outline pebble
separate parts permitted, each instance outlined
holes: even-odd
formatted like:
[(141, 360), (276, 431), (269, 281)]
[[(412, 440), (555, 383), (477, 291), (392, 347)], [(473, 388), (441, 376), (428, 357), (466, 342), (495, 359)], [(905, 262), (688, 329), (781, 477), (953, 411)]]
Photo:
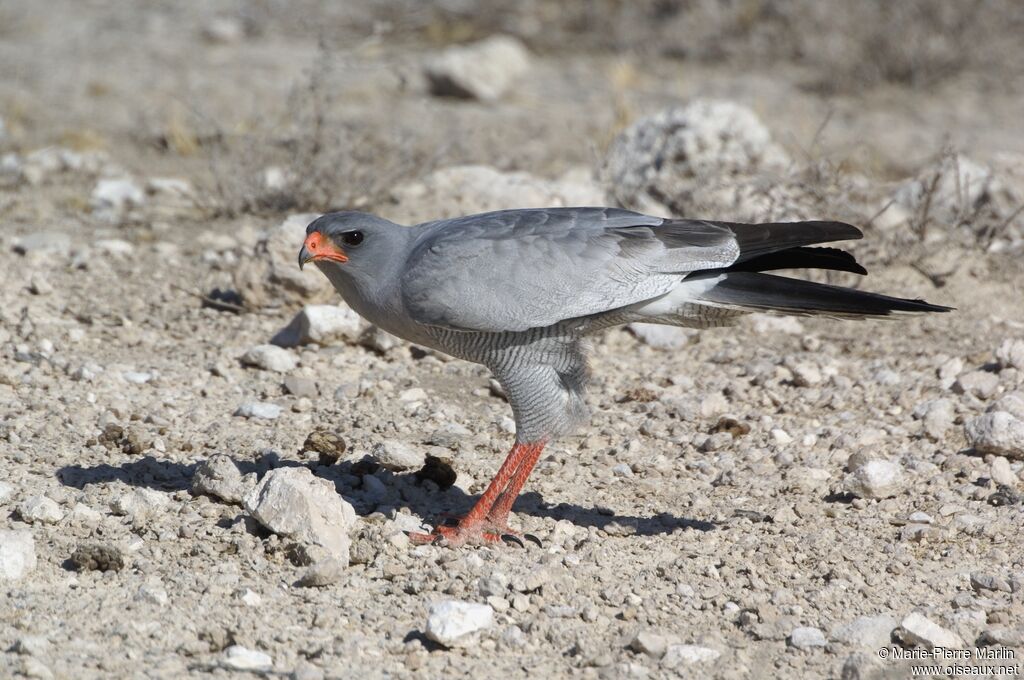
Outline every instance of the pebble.
[(995, 355), (997, 361), (1002, 368), (1014, 368), (1024, 372), (1024, 339), (1009, 338), (1004, 340), (996, 350)]
[(970, 581), (972, 588), (976, 591), (998, 591), (1010, 593), (1012, 590), (1010, 583), (1002, 577), (991, 574), (979, 572), (972, 572), (970, 575)]
[(959, 635), (933, 622), (917, 611), (906, 616), (901, 622), (896, 635), (906, 644), (912, 646), (921, 646), (927, 649), (938, 647), (953, 648), (959, 648), (964, 646), (964, 642)]
[(279, 405), (267, 402), (245, 402), (239, 406), (233, 415), (248, 418), (272, 420), (278, 418), (284, 409)]
[(14, 490), (14, 486), (6, 482), (0, 481), (0, 504), (2, 504), (12, 497)]
[(34, 523), (38, 522), (42, 523), (51, 524), (59, 522), (64, 518), (64, 512), (56, 502), (46, 496), (38, 495), (27, 498), (18, 505), (18, 513), (22, 520), (29, 523)]
[(318, 397), (318, 390), (316, 381), (307, 377), (295, 375), (289, 375), (284, 378), (283, 383), (284, 389), (291, 395), (302, 398), (303, 397), (312, 399)]
[(243, 476), (234, 461), (228, 456), (224, 454), (215, 454), (198, 465), (192, 479), (192, 491), (196, 494), (205, 494), (216, 497), (229, 503), (241, 504), (245, 496), (255, 485), (257, 480), (254, 472)]
[(805, 650), (815, 648), (824, 647), (827, 643), (826, 637), (820, 629), (813, 627), (800, 626), (793, 629), (787, 638), (790, 645), (796, 648)]
[(130, 178), (115, 178), (111, 179), (100, 179), (93, 190), (91, 198), (92, 209), (101, 211), (105, 210), (122, 211), (128, 208), (142, 205), (145, 200), (145, 194), (142, 188)]
[(432, 94), (485, 101), (495, 101), (512, 88), (515, 83), (528, 71), (530, 63), (529, 53), (520, 41), (513, 37), (497, 35), (469, 45), (449, 47), (435, 57), (428, 60), (425, 70)]
[(334, 557), (348, 565), (351, 542), (349, 533), (356, 523), (356, 515), (353, 507), (338, 495), (333, 483), (315, 476), (306, 467), (286, 467), (270, 471), (244, 499), (244, 507), (255, 519), (272, 532), (306, 543), (323, 547)]
[(242, 363), (248, 366), (254, 366), (264, 370), (275, 372), (284, 373), (295, 369), (298, 364), (298, 357), (291, 351), (272, 344), (265, 344), (255, 346), (246, 351), (241, 358)]
[(251, 671), (270, 671), (273, 665), (272, 657), (263, 652), (249, 649), (239, 645), (232, 645), (225, 649), (222, 656), (223, 665), (236, 670)]
[(665, 655), (668, 647), (668, 642), (665, 637), (654, 632), (653, 631), (639, 631), (630, 643), (630, 648), (639, 653), (658, 659)]
[(359, 337), (358, 344), (377, 353), (382, 355), (387, 353), (398, 345), (400, 341), (394, 336), (386, 332), (375, 326), (370, 326), (363, 331)]
[(793, 384), (799, 387), (809, 387), (817, 385), (823, 381), (823, 377), (820, 368), (814, 364), (808, 361), (794, 360), (787, 360), (784, 365), (790, 370), (793, 375)]
[(359, 339), (365, 324), (355, 311), (344, 305), (305, 305), (288, 324), (272, 337), (271, 344), (281, 347), (294, 347), (313, 343), (324, 345), (339, 343), (354, 343)]
[(0, 529), (0, 579), (12, 581), (19, 579), (36, 567), (35, 543), (31, 532), (27, 530), (18, 530)]
[(478, 589), (481, 595), (485, 597), (492, 596), (503, 596), (508, 593), (510, 581), (507, 575), (499, 571), (493, 571), (485, 578), (480, 579)]
[(320, 587), (327, 586), (342, 580), (346, 573), (348, 564), (334, 558), (327, 558), (316, 562), (307, 568), (296, 584), (303, 587)]
[(970, 371), (959, 376), (953, 386), (954, 393), (963, 394), (969, 394), (984, 400), (990, 399), (997, 392), (999, 385), (999, 379), (997, 375), (993, 373), (985, 371)]
[(979, 416), (968, 421), (965, 426), (965, 432), (968, 443), (978, 453), (989, 453), (1013, 459), (1024, 460), (1024, 421), (1018, 419), (1005, 411), (994, 411)]
[(989, 412), (1004, 411), (1020, 420), (1024, 420), (1024, 392), (1010, 392), (1002, 396), (986, 409)]
[(447, 647), (467, 646), (475, 641), (475, 634), (490, 627), (493, 622), (494, 610), (488, 605), (456, 600), (445, 600), (432, 605), (429, 611), (425, 632), (427, 638)]
[(51, 643), (45, 636), (39, 635), (26, 635), (18, 638), (12, 646), (12, 651), (19, 654), (33, 656), (41, 656), (48, 653), (51, 648)]
[(631, 323), (625, 327), (631, 332), (644, 344), (654, 348), (668, 350), (681, 348), (687, 345), (694, 334), (693, 330), (661, 324), (637, 323)]
[(129, 516), (139, 521), (143, 521), (165, 509), (169, 502), (168, 496), (162, 492), (147, 488), (136, 488), (121, 495), (112, 502), (110, 507), (115, 514)]
[(147, 602), (159, 606), (163, 606), (167, 604), (170, 599), (166, 590), (157, 586), (147, 585), (142, 585), (137, 591), (135, 599), (141, 601)]
[(780, 428), (773, 428), (770, 432), (771, 439), (776, 445), (783, 446), (787, 445), (793, 442), (793, 437), (784, 430)]
[(1018, 478), (1014, 473), (1007, 458), (1000, 456), (994, 456), (990, 465), (990, 478), (997, 484), (1007, 486), (1013, 488), (1018, 485)]
[(896, 616), (885, 614), (871, 616), (861, 616), (832, 630), (830, 637), (838, 642), (859, 648), (876, 650), (889, 644), (892, 630), (899, 624), (899, 620)]
[(371, 456), (385, 469), (396, 472), (422, 468), (425, 461), (425, 453), (421, 447), (416, 447), (397, 440), (386, 440), (376, 444), (371, 451)]
[(915, 409), (913, 415), (922, 421), (924, 433), (932, 440), (939, 441), (943, 439), (946, 433), (954, 424), (956, 417), (954, 402), (950, 399), (940, 398), (921, 403)]
[(721, 653), (715, 649), (699, 645), (685, 644), (670, 644), (661, 660), (661, 665), (666, 668), (671, 669), (689, 665), (709, 663), (714, 661), (720, 657)]
[(891, 497), (900, 493), (904, 486), (904, 474), (899, 466), (889, 461), (881, 460), (869, 460), (852, 471), (845, 480), (846, 489), (857, 496), (867, 499), (881, 499)]
[(29, 290), (32, 294), (40, 296), (48, 295), (54, 291), (53, 287), (48, 278), (41, 272), (32, 272), (29, 278)]

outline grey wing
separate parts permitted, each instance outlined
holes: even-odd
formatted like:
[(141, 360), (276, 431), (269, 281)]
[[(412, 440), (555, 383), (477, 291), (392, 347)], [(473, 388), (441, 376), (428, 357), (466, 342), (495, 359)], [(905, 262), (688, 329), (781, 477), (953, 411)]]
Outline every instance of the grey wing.
[(401, 284), (403, 301), (410, 316), (420, 323), (452, 329), (482, 331), (520, 331), (608, 311), (664, 295), (680, 282), (680, 275), (702, 269), (726, 266), (734, 262), (740, 251), (731, 230), (708, 222), (667, 220), (622, 210), (598, 207), (501, 211), (423, 225), (424, 235), (411, 253)]

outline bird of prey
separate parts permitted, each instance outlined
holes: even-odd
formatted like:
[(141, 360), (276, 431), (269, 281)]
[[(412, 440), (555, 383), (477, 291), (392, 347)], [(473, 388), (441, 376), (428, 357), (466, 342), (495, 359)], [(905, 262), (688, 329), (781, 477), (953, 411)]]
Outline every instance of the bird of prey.
[(947, 307), (766, 273), (783, 269), (821, 269), (867, 274), (848, 251), (813, 245), (863, 237), (860, 229), (840, 222), (813, 221), (748, 224), (702, 220), (659, 218), (615, 208), (581, 207), (507, 210), (434, 221), (408, 228), (366, 213), (348, 211), (325, 214), (310, 224), (298, 258), (300, 266), (312, 260), (355, 311), (390, 334), (488, 367), (504, 389), (514, 415), (517, 433), (510, 453), (474, 507), (454, 525), (439, 525), (432, 532), (410, 534), (415, 543), (446, 542), (452, 545), (501, 541), (523, 543), (507, 525), (508, 513), (547, 443), (581, 425), (589, 417), (584, 397), (588, 374), (584, 339), (594, 332), (635, 321), (701, 328), (728, 325), (747, 312), (766, 312), (858, 319), (898, 314), (950, 311)]

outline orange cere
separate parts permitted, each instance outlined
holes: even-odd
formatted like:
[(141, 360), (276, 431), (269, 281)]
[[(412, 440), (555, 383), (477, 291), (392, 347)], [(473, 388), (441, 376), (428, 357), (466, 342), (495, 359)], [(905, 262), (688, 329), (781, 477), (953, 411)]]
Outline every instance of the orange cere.
[(318, 231), (313, 231), (305, 239), (304, 245), (310, 256), (312, 261), (327, 260), (342, 263), (347, 262), (348, 258), (344, 251)]

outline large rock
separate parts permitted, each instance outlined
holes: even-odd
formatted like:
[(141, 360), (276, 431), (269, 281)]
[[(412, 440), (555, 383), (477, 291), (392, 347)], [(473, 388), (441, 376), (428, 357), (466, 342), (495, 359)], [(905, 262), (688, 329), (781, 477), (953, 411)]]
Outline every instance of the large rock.
[(269, 530), (305, 544), (321, 546), (335, 558), (347, 564), (351, 542), (348, 534), (357, 520), (353, 507), (339, 496), (331, 482), (316, 477), (305, 467), (287, 467), (270, 471), (244, 499), (244, 506), (253, 517)]
[(859, 497), (869, 499), (882, 499), (894, 496), (901, 492), (905, 484), (902, 469), (893, 462), (882, 460), (869, 460), (852, 471), (845, 481), (847, 490)]
[(56, 502), (46, 496), (40, 495), (27, 498), (18, 505), (18, 512), (22, 520), (29, 523), (56, 523), (61, 521), (64, 517), (64, 512)]
[(252, 252), (243, 256), (233, 271), (235, 289), (242, 297), (246, 305), (253, 308), (329, 300), (333, 294), (333, 288), (325, 276), (314, 267), (298, 268), (297, 257), (305, 238), (307, 225), (317, 218), (319, 214), (294, 214), (285, 219), (282, 224), (266, 233), (256, 244)]
[(36, 567), (36, 556), (33, 536), (29, 530), (0, 530), (0, 580), (17, 580)]
[(918, 612), (913, 612), (904, 618), (895, 632), (896, 636), (907, 646), (919, 646), (929, 649), (937, 647), (951, 648), (959, 648), (964, 646), (964, 641), (959, 635), (933, 622)]
[(427, 638), (447, 647), (465, 646), (476, 640), (476, 634), (492, 625), (494, 611), (489, 605), (453, 600), (447, 600), (435, 604), (430, 608), (425, 632)]
[(230, 503), (241, 504), (246, 494), (250, 492), (256, 485), (256, 476), (254, 472), (243, 476), (234, 461), (225, 454), (216, 454), (198, 465), (192, 481), (192, 491), (197, 494), (204, 494), (216, 497)]
[(432, 94), (493, 102), (506, 93), (529, 68), (529, 53), (520, 41), (512, 37), (498, 35), (469, 45), (450, 47), (428, 61), (425, 70)]
[(324, 345), (340, 342), (355, 342), (360, 338), (364, 324), (360, 316), (346, 305), (307, 305), (282, 329), (271, 340), (271, 344), (283, 347), (293, 347), (313, 343)]
[(252, 347), (241, 357), (242, 363), (249, 366), (254, 366), (268, 371), (284, 373), (293, 370), (298, 364), (298, 357), (290, 351), (274, 344), (265, 344)]
[(503, 209), (568, 206), (598, 206), (607, 204), (605, 192), (592, 178), (578, 173), (570, 173), (558, 180), (547, 180), (522, 172), (503, 172), (487, 166), (467, 165), (443, 168), (435, 171), (423, 179), (398, 186), (392, 193), (393, 205), (382, 207), (383, 216), (400, 223), (413, 224), (429, 220)]
[(754, 196), (744, 196), (746, 182), (736, 181), (762, 172), (783, 170), (789, 162), (788, 157), (753, 111), (734, 102), (702, 99), (639, 120), (624, 131), (611, 146), (605, 164), (605, 177), (617, 199), (627, 206), (656, 213), (687, 212), (687, 207), (699, 204), (697, 197), (711, 188), (727, 191), (715, 202), (740, 203)]
[(1011, 459), (1019, 459), (1024, 460), (1024, 422), (1009, 413), (1002, 411), (995, 411), (986, 413), (967, 422), (965, 426), (965, 432), (968, 443), (977, 453), (988, 453), (1004, 456)]

